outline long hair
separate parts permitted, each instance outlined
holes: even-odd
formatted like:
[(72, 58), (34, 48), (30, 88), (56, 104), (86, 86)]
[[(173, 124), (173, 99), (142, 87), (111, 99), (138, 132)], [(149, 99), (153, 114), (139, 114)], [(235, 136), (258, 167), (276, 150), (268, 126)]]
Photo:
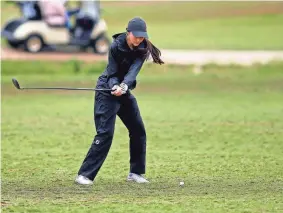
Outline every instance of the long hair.
[[(147, 39), (145, 38), (146, 43), (147, 45), (147, 49), (148, 51), (151, 55), (154, 63), (162, 65), (160, 64), (164, 64), (164, 61), (160, 58), (161, 54), (161, 51)], [(149, 55), (148, 56), (149, 58)]]

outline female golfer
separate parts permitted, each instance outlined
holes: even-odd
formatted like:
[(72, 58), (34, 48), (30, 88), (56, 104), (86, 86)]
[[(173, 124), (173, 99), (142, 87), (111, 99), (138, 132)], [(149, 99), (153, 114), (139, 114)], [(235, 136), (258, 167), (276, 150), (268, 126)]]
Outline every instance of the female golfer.
[(126, 33), (115, 34), (109, 51), (108, 62), (106, 69), (98, 79), (97, 84), (97, 88), (112, 88), (113, 92), (96, 92), (95, 97), (94, 117), (97, 134), (96, 134), (89, 150), (78, 172), (78, 175), (75, 180), (76, 184), (91, 185), (107, 156), (112, 143), (116, 116), (117, 114), (129, 131), (130, 145), (130, 172), (127, 178), (128, 181), (134, 181), (138, 183), (147, 183), (148, 181), (141, 175), (145, 174), (146, 158), (146, 133), (137, 102), (135, 98), (130, 91), (136, 87), (136, 78), (146, 59), (151, 55), (154, 63), (161, 64), (165, 63), (160, 58), (161, 53), (148, 39), (146, 23), (143, 19), (136, 17), (129, 21)]

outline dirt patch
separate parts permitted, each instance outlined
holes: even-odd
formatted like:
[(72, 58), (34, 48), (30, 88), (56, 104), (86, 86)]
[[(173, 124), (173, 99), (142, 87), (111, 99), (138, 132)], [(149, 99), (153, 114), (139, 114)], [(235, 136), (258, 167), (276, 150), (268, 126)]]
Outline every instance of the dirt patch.
[(1, 207), (3, 208), (7, 207), (11, 205), (9, 202), (5, 201), (1, 201)]
[[(186, 65), (198, 63), (197, 64), (217, 63), (222, 64), (231, 64), (251, 65), (254, 63), (266, 63), (274, 59), (281, 60), (283, 59), (283, 51), (208, 51), (204, 50), (200, 51), (190, 51), (168, 50), (161, 50), (163, 60), (168, 64), (181, 64)], [(42, 61), (59, 61), (78, 60), (83, 61), (87, 63), (94, 63), (100, 61), (107, 61), (107, 56), (101, 56), (95, 55), (91, 53), (83, 53), (49, 52), (45, 52), (34, 54), (29, 53), (5, 48), (6, 49), (2, 49), (2, 59), (9, 60)], [(148, 63), (152, 63), (149, 60)], [(244, 55), (247, 57), (242, 57)]]
[(78, 53), (58, 52), (43, 52), (35, 54), (29, 53), (19, 50), (14, 50), (6, 48), (5, 48), (1, 50), (1, 60), (5, 59), (14, 60), (22, 60), (31, 61), (35, 60), (56, 61), (63, 61), (74, 60), (74, 59), (83, 61), (88, 63), (92, 63), (98, 61), (102, 61), (107, 59), (107, 56), (104, 56), (96, 55), (92, 53), (84, 53), (78, 52)]

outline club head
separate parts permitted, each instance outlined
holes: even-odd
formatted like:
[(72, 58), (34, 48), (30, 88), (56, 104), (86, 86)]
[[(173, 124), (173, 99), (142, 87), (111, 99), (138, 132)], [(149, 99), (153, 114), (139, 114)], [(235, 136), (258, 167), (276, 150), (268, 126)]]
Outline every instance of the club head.
[(21, 89), (19, 84), (17, 80), (14, 78), (13, 77), (12, 81), (14, 85), (17, 89)]

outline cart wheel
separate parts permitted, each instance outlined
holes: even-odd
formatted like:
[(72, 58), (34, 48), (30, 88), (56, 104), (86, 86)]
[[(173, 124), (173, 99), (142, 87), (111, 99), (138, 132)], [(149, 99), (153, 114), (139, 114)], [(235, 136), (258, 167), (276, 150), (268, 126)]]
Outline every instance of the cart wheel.
[(32, 35), (30, 36), (25, 40), (24, 45), (25, 50), (32, 53), (36, 53), (41, 51), (44, 45), (43, 41), (41, 37), (37, 35)]
[(104, 35), (99, 36), (96, 40), (94, 40), (93, 44), (93, 48), (94, 52), (98, 54), (103, 55), (107, 54), (110, 47), (110, 42), (108, 38)]

